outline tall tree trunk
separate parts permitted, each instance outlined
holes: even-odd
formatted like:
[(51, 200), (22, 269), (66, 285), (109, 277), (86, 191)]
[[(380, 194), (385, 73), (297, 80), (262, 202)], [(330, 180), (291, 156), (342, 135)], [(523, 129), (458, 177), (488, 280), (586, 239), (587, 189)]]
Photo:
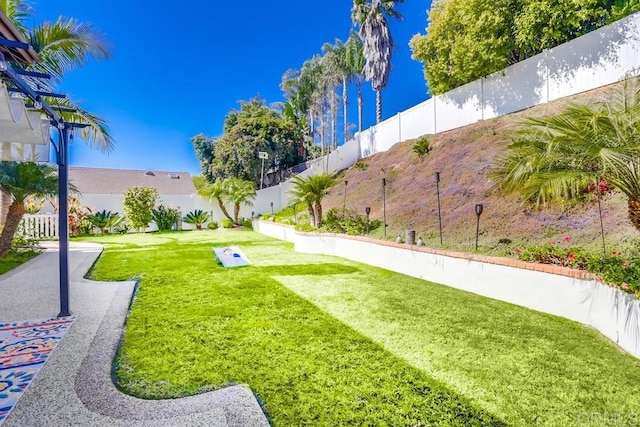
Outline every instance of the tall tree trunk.
[(362, 83), (360, 83), (359, 82), (357, 91), (358, 91), (357, 99), (358, 109), (358, 131), (362, 133), (363, 127), (363, 102), (362, 87)]
[(8, 214), (9, 205), (10, 206), (12, 202), (12, 197), (2, 192), (0, 192), (0, 229), (5, 226), (4, 225)]
[(348, 121), (348, 109), (349, 99), (347, 83), (347, 79), (343, 77), (342, 99), (343, 97), (343, 116), (344, 130), (343, 128), (344, 143), (346, 144), (349, 138)]
[(640, 197), (628, 197), (628, 215), (631, 222), (636, 229), (640, 231)]
[(382, 100), (381, 89), (377, 89), (376, 92), (376, 123), (380, 123), (382, 120)]
[(316, 221), (317, 225), (316, 226), (317, 228), (321, 227), (322, 223), (322, 214), (323, 214), (322, 210), (322, 206), (320, 202), (316, 202), (315, 205), (315, 213)]
[(240, 204), (238, 203), (234, 203), (234, 224), (239, 225), (240, 225), (239, 220), (238, 222), (240, 208)]
[(330, 99), (330, 106), (331, 128), (331, 151), (334, 151), (337, 147), (337, 119), (338, 121), (337, 112), (337, 105), (338, 103), (336, 91), (332, 89)]
[(222, 200), (218, 198), (217, 201), (220, 209), (225, 216), (227, 218), (232, 221), (233, 221), (233, 219), (228, 212)]
[(13, 238), (19, 226), (20, 221), (25, 213), (24, 203), (22, 201), (18, 202), (14, 200), (9, 207), (6, 220), (1, 234), (0, 235), (0, 258), (3, 258), (11, 249)]
[(310, 203), (308, 203), (307, 206), (310, 218), (311, 225), (315, 227), (316, 223), (315, 217), (315, 213), (313, 207), (314, 206)]

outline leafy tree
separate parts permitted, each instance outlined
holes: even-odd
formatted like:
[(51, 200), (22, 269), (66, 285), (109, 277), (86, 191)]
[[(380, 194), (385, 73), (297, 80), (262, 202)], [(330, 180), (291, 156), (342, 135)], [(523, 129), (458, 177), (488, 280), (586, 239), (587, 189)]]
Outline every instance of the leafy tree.
[[(217, 139), (215, 138), (209, 137), (201, 133), (191, 138), (195, 150), (196, 156), (199, 160), (203, 177), (209, 182), (214, 182), (215, 180), (213, 176), (212, 165), (214, 158), (214, 150)], [(195, 183), (195, 176), (194, 181)]]
[[(91, 24), (78, 22), (71, 18), (59, 18), (54, 22), (45, 22), (32, 28), (27, 27), (25, 23), (33, 19), (33, 10), (27, 0), (5, 0), (0, 2), (0, 6), (7, 16), (22, 33), (25, 38), (33, 47), (42, 61), (28, 65), (27, 70), (51, 74), (51, 81), (41, 81), (40, 84), (51, 90), (54, 86), (62, 81), (66, 73), (84, 65), (89, 61), (106, 59), (110, 58), (110, 47), (104, 35), (96, 30)], [(74, 113), (64, 112), (60, 113), (66, 121), (84, 123), (90, 125), (81, 131), (82, 137), (89, 145), (105, 151), (112, 151), (114, 142), (105, 120), (84, 110), (74, 101), (49, 97), (43, 98), (52, 106), (58, 105), (75, 109)]]
[(269, 153), (270, 169), (277, 171), (291, 167), (301, 162), (304, 154), (301, 132), (292, 121), (284, 119), (281, 114), (274, 110), (265, 106), (263, 101), (256, 98), (243, 103), (240, 110), (230, 112), (225, 119), (224, 129), (225, 133), (215, 144), (212, 174), (216, 180), (234, 177), (253, 182), (259, 186), (261, 171), (261, 163), (257, 152), (262, 151)]
[(233, 220), (236, 225), (241, 225), (239, 218), (240, 205), (244, 204), (252, 207), (252, 200), (255, 199), (256, 193), (256, 189), (254, 183), (250, 181), (247, 181), (236, 178), (228, 178), (224, 183), (225, 191), (227, 200), (233, 203), (234, 207), (234, 216)]
[(123, 205), (127, 217), (132, 226), (139, 229), (145, 229), (152, 220), (152, 211), (159, 197), (158, 191), (154, 187), (141, 186), (136, 187), (129, 187), (125, 193)]
[(151, 210), (151, 215), (152, 219), (156, 224), (159, 231), (169, 230), (179, 221), (180, 217), (178, 210), (170, 207), (168, 208), (163, 205), (159, 205), (158, 207)]
[(188, 213), (183, 219), (184, 223), (195, 225), (197, 230), (202, 230), (202, 225), (210, 220), (210, 214), (198, 209)]
[(331, 188), (335, 183), (335, 179), (330, 174), (321, 174), (307, 177), (303, 177), (299, 175), (293, 176), (294, 189), (288, 193), (292, 195), (295, 203), (302, 202), (307, 206), (313, 225), (318, 228), (322, 225), (322, 216), (323, 212), (322, 205), (322, 200), (328, 193)]
[(394, 45), (387, 21), (387, 17), (402, 18), (401, 14), (394, 8), (396, 3), (404, 2), (404, 0), (354, 0), (352, 11), (352, 19), (354, 24), (359, 25), (359, 34), (363, 41), (363, 52), (365, 60), (363, 71), (365, 78), (372, 83), (372, 87), (376, 93), (376, 117), (377, 123), (382, 122), (382, 101), (381, 92), (387, 85), (391, 69), (392, 52)]
[(498, 0), (491, 2), (484, 0), (442, 0), (433, 2), (428, 14), (427, 35), (415, 35), (410, 42), (414, 58), (424, 63), (424, 73), (431, 93), (439, 94), (498, 71), (510, 65), (593, 30), (634, 11), (640, 10), (640, 1), (594, 0)]
[(609, 102), (597, 101), (586, 104), (571, 104), (559, 115), (540, 118), (530, 118), (524, 121), (506, 155), (500, 159), (491, 174), (496, 183), (495, 188), (507, 193), (517, 192), (529, 203), (538, 207), (564, 201), (580, 200), (590, 186), (600, 191), (600, 182), (606, 180), (627, 195), (629, 218), (633, 225), (640, 231), (640, 131), (640, 84), (633, 85), (627, 80), (618, 90), (614, 99)]
[(28, 162), (11, 162), (1, 161), (0, 166), (0, 189), (5, 197), (9, 197), (12, 201), (9, 207), (7, 217), (0, 235), (0, 258), (5, 257), (10, 250), (13, 238), (25, 213), (25, 201), (30, 197), (34, 196), (40, 198), (57, 195), (57, 176), (54, 168), (50, 166)]

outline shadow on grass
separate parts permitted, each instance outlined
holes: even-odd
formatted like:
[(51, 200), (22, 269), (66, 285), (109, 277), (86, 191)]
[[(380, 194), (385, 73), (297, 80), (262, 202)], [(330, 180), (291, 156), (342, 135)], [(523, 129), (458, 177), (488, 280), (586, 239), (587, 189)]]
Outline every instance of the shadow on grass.
[(361, 270), (355, 267), (336, 263), (324, 263), (322, 264), (311, 264), (289, 265), (270, 266), (260, 267), (254, 267), (259, 273), (268, 275), (269, 276), (306, 276), (311, 275), (316, 276), (348, 274), (357, 272)]

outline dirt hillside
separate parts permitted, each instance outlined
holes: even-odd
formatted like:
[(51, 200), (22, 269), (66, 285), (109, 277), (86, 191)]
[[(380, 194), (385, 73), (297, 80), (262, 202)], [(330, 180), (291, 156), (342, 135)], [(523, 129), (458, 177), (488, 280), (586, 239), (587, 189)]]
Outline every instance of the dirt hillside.
[[(504, 196), (491, 191), (493, 183), (487, 174), (498, 157), (505, 152), (510, 139), (509, 133), (524, 117), (549, 115), (562, 110), (567, 102), (584, 102), (590, 99), (609, 97), (613, 87), (609, 86), (505, 116), (477, 123), (437, 135), (430, 152), (421, 159), (412, 151), (414, 140), (405, 141), (396, 145), (386, 152), (364, 159), (339, 175), (337, 184), (323, 203), (325, 210), (343, 207), (346, 179), (346, 207), (364, 215), (366, 205), (371, 207), (371, 218), (383, 219), (382, 178), (386, 176), (387, 239), (394, 239), (400, 233), (404, 238), (406, 229), (414, 229), (430, 247), (439, 247), (436, 184), (433, 174), (438, 170), (441, 176), (440, 189), (444, 247), (466, 251), (474, 249), (476, 218), (474, 209), (477, 202), (485, 205), (480, 220), (480, 251), (499, 255), (510, 253), (513, 249), (530, 243), (563, 242), (566, 236), (571, 237), (571, 243), (598, 249), (602, 246), (597, 202), (593, 202), (570, 209), (550, 209), (534, 210), (524, 205), (517, 195)], [(607, 247), (621, 249), (632, 247), (640, 235), (627, 221), (626, 200), (621, 194), (614, 194), (606, 197), (602, 204)], [(379, 228), (371, 235), (383, 239), (383, 229)]]

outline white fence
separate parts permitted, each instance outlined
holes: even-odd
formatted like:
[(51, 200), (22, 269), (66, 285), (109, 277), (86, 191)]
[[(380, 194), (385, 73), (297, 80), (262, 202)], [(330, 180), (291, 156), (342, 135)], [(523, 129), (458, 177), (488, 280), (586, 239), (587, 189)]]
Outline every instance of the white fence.
[(48, 214), (44, 214), (30, 215), (24, 215), (19, 226), (19, 232), (22, 232), (26, 237), (34, 239), (54, 239), (58, 238), (58, 215)]
[(640, 300), (619, 290), (595, 281), (483, 262), (465, 258), (459, 258), (418, 250), (414, 246), (408, 247), (341, 235), (323, 234), (297, 234), (292, 227), (264, 221), (254, 221), (254, 229), (268, 236), (294, 243), (294, 247), (297, 252), (333, 255), (408, 275), (551, 314), (592, 326), (634, 356), (640, 358)]
[[(366, 130), (356, 134), (355, 138), (324, 158), (312, 162), (312, 167), (302, 174), (307, 175), (326, 171), (331, 172), (350, 167), (359, 159), (386, 151), (399, 142), (428, 134), (443, 132), (484, 120), (518, 111), (564, 97), (611, 84), (640, 69), (640, 12), (537, 55), (484, 78), (467, 84), (441, 95), (433, 97)], [(274, 201), (274, 208), (286, 206), (286, 197), (275, 197), (273, 189), (266, 189), (258, 192), (254, 210), (259, 213), (270, 212), (270, 202)], [(291, 186), (284, 182), (278, 192), (285, 195)]]

